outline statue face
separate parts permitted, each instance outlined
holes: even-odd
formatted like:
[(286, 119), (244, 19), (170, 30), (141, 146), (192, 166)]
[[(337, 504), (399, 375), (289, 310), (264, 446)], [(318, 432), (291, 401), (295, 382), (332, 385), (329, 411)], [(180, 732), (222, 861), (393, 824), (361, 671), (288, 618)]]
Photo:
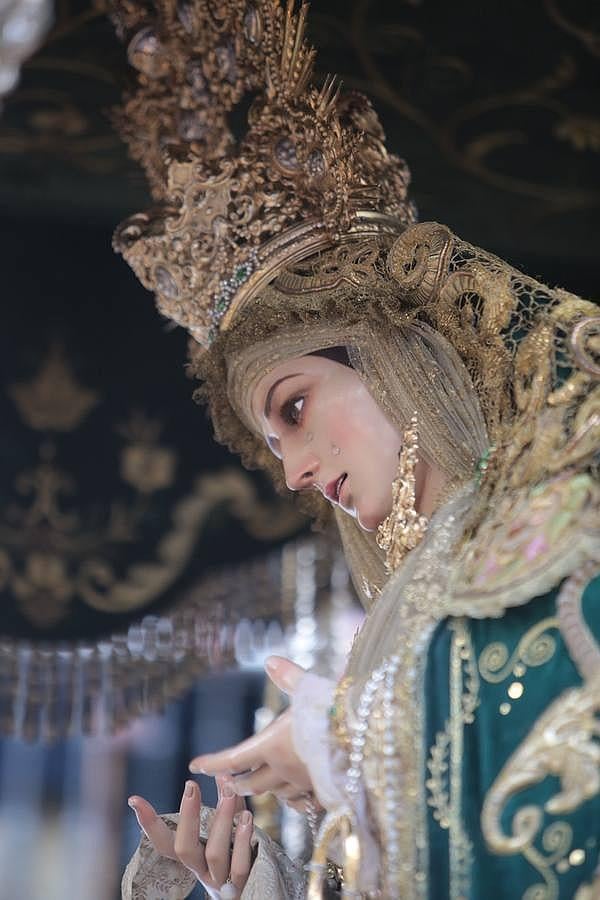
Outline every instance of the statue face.
[[(373, 531), (389, 513), (392, 505), (392, 482), (396, 476), (402, 437), (400, 431), (391, 423), (373, 398), (354, 369), (324, 357), (307, 355), (285, 361), (261, 379), (252, 396), (252, 410), (255, 418), (261, 425), (265, 439), (273, 453), (282, 461), (287, 485), (293, 491), (317, 489), (333, 504), (356, 518), (363, 529)], [(419, 463), (415, 471), (417, 506), (423, 475)]]

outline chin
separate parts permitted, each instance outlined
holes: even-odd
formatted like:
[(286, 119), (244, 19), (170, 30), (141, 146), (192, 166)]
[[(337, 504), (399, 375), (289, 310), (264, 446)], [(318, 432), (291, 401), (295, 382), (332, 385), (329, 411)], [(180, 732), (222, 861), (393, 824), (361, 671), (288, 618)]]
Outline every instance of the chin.
[(355, 516), (359, 525), (364, 531), (371, 532), (375, 532), (379, 526), (391, 512), (392, 506), (391, 499), (387, 498), (380, 498), (382, 502), (375, 504), (371, 504), (367, 507), (359, 506), (356, 511)]
[(357, 510), (356, 518), (360, 527), (367, 532), (374, 532), (385, 518), (386, 514), (381, 514), (381, 512), (365, 511)]

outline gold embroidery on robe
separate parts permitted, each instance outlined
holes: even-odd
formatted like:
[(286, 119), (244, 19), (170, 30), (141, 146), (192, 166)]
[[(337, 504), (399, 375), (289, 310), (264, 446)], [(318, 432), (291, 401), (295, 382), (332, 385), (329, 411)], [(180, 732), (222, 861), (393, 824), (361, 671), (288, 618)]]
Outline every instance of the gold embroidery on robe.
[[(546, 858), (535, 848), (534, 843), (541, 831), (545, 812), (552, 815), (569, 814), (600, 792), (600, 654), (590, 654), (590, 647), (584, 642), (582, 658), (579, 635), (583, 634), (587, 642), (592, 635), (583, 619), (581, 609), (581, 598), (588, 583), (599, 571), (596, 563), (589, 561), (563, 583), (557, 599), (557, 605), (569, 627), (562, 634), (574, 662), (583, 661), (579, 668), (584, 680), (581, 686), (564, 691), (551, 703), (507, 762), (486, 795), (481, 818), (483, 835), (491, 851), (505, 856), (520, 853), (538, 870), (544, 879), (544, 885), (534, 885), (524, 893), (524, 900), (540, 897), (550, 900), (558, 896), (558, 879), (551, 866), (556, 863), (559, 874), (561, 857), (553, 846), (553, 842), (567, 850), (566, 822), (563, 826), (561, 844), (552, 829), (562, 823), (554, 823), (542, 833), (542, 843), (545, 849), (552, 846), (552, 855)], [(522, 791), (543, 781), (548, 775), (560, 779), (560, 790), (549, 799), (543, 807), (531, 804), (518, 810), (513, 819), (511, 833), (505, 833), (501, 825), (502, 812), (510, 799)]]
[(515, 649), (510, 653), (505, 643), (498, 641), (492, 642), (483, 649), (479, 656), (478, 667), (482, 678), (489, 683), (499, 684), (511, 675), (521, 679), (525, 676), (528, 668), (541, 666), (550, 660), (556, 651), (556, 640), (548, 631), (559, 628), (559, 621), (557, 617), (547, 617), (528, 629), (524, 635), (520, 638)]
[(452, 586), (453, 597), (452, 610), (455, 615), (468, 615), (476, 618), (501, 616), (506, 608), (521, 605), (549, 590), (588, 558), (600, 559), (600, 527), (598, 521), (598, 508), (600, 504), (600, 489), (589, 475), (565, 472), (552, 480), (526, 491), (506, 495), (490, 517), (482, 522), (474, 538), (464, 548), (461, 566), (456, 567), (457, 577)]

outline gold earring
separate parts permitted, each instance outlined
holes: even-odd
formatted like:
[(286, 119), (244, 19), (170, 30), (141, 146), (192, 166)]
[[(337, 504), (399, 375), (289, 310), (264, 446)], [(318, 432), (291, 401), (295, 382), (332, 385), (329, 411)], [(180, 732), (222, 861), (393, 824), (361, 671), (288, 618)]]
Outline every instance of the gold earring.
[(427, 529), (428, 519), (424, 516), (418, 514), (415, 508), (415, 479), (414, 472), (417, 461), (418, 441), (417, 416), (416, 412), (404, 433), (402, 446), (399, 455), (399, 465), (397, 475), (392, 485), (393, 505), (390, 514), (378, 527), (376, 538), (378, 546), (386, 552), (386, 571), (391, 574), (396, 570), (407, 553), (421, 541)]

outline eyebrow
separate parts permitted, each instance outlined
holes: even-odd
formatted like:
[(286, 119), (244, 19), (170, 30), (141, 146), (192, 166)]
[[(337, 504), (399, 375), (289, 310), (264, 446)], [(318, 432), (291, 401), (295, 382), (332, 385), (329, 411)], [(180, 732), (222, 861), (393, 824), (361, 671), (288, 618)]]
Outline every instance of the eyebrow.
[(292, 378), (297, 377), (302, 373), (295, 373), (283, 377), (277, 380), (270, 388), (265, 399), (264, 412), (264, 416), (268, 419), (271, 413), (272, 399), (275, 391), (280, 384), (286, 380)]

